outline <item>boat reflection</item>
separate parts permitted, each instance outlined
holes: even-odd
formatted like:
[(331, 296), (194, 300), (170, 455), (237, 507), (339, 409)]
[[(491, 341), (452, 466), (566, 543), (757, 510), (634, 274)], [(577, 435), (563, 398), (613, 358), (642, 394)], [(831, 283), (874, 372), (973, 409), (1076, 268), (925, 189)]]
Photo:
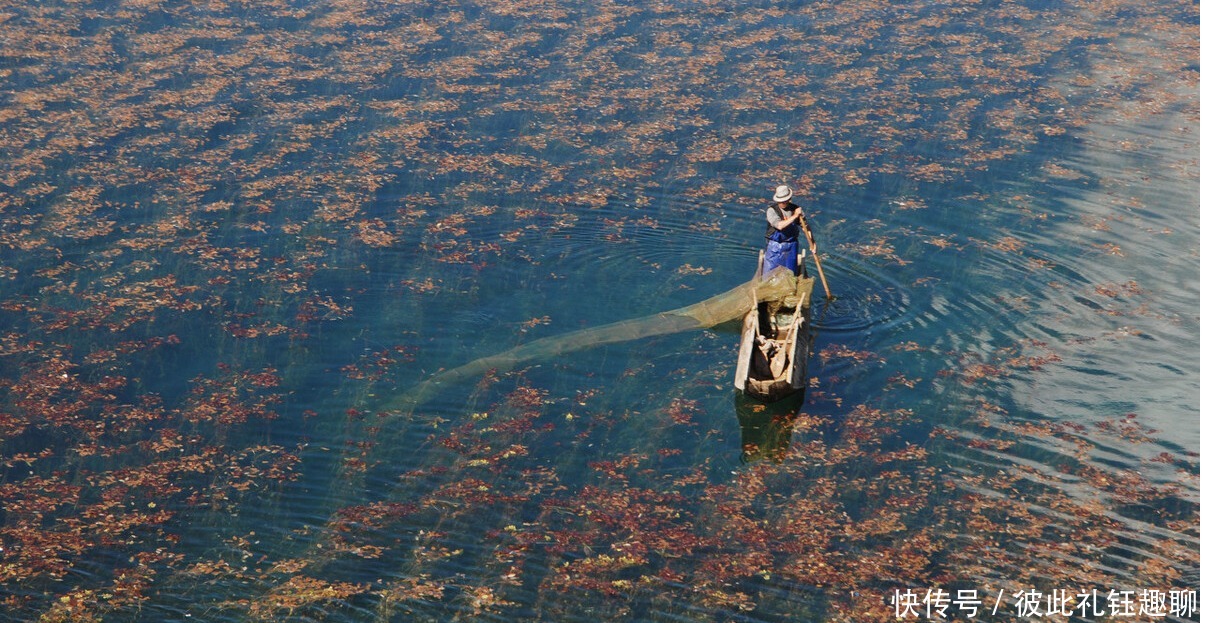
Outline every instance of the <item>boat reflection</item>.
[(794, 423), (798, 416), (803, 403), (805, 392), (799, 392), (773, 403), (766, 403), (737, 390), (734, 394), (734, 406), (741, 431), (741, 441), (740, 458), (743, 463), (750, 463), (767, 460), (780, 464), (789, 450)]

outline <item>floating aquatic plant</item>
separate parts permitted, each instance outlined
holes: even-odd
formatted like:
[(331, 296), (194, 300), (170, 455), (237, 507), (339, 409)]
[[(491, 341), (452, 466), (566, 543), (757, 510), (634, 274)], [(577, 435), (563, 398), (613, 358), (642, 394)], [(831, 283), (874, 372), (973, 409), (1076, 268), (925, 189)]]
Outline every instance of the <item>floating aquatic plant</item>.
[[(1199, 457), (1168, 453), (1140, 414), (1105, 414), (1091, 427), (1029, 417), (996, 398), (1001, 384), (1034, 382), (1084, 348), (1142, 335), (1112, 319), (1190, 322), (1145, 301), (1152, 289), (1131, 275), (1076, 281), (1017, 222), (1048, 232), (1056, 208), (982, 182), (1023, 153), (1074, 143), (1106, 112), (1139, 121), (1194, 105), (1179, 90), (1198, 83), (1196, 9), (1180, 3), (1129, 3), (823, 2), (752, 9), (721, 1), (626, 3), (511, 0), (487, 3), (126, 2), (15, 3), (0, 9), (0, 158), (0, 316), (0, 505), (0, 604), (12, 617), (50, 621), (132, 617), (176, 593), (237, 617), (317, 616), (351, 602), (373, 603), (378, 616), (574, 615), (585, 598), (616, 619), (663, 605), (706, 616), (794, 616), (803, 603), (816, 620), (891, 620), (884, 589), (962, 581), (1017, 589), (1115, 586), (1120, 579), (1171, 588), (1198, 564), (1195, 500)], [(671, 236), (685, 229), (731, 243), (732, 223), (779, 181), (791, 182), (837, 236), (828, 249), (892, 270), (915, 269), (917, 254), (988, 255), (1061, 291), (1112, 324), (1100, 333), (954, 346), (902, 340), (890, 351), (837, 340), (818, 351), (821, 364), (883, 377), (873, 399), (843, 393), (832, 372), (815, 379), (802, 413), (777, 423), (790, 434), (772, 457), (734, 475), (682, 439), (721, 438), (713, 405), (718, 376), (701, 373), (650, 404), (616, 408), (609, 386), (565, 389), (538, 372), (486, 370), (465, 384), (475, 404), (455, 421), (442, 412), (380, 415), (396, 385), (452, 364), (413, 333), (324, 364), (329, 376), (297, 372), (328, 351), (331, 326), (370, 327), (377, 318), (363, 289), (380, 285), (406, 314), (416, 300), (450, 307), (469, 304), (500, 266), (552, 264), (542, 244), (567, 239), (591, 255), (636, 248), (648, 232)], [(346, 498), (321, 525), (294, 527), (297, 549), (268, 547), (234, 525), (202, 530), (283, 495), (297, 475), (327, 469)], [(1143, 253), (1136, 239), (1110, 237), (1146, 226), (1133, 193), (1113, 192), (1110, 216), (1071, 221), (1095, 259), (1133, 262)], [(965, 212), (996, 227), (981, 239), (940, 231), (926, 188), (957, 186)], [(691, 288), (724, 272), (721, 258), (697, 256), (672, 265), (662, 257), (638, 258)], [(927, 383), (964, 400), (957, 425), (939, 427), (908, 398)], [(1118, 441), (1175, 477), (1104, 468), (1092, 455)], [(652, 417), (664, 426), (602, 458), (581, 449)], [(1087, 168), (1048, 160), (1031, 172), (1079, 188), (1100, 183)], [(1141, 506), (1161, 537), (1130, 559), (1124, 531)], [(539, 309), (502, 322), (513, 333), (557, 330), (566, 320)], [(419, 438), (413, 463), (398, 469), (381, 458), (390, 440)], [(654, 364), (640, 360), (609, 383), (662, 384)], [(1042, 309), (1043, 299), (1029, 289), (1004, 300), (1014, 310)], [(1049, 470), (1031, 468), (1031, 455), (1052, 444), (1064, 450)], [(292, 402), (333, 376), (323, 407)], [(895, 372), (894, 361), (924, 359), (931, 378)], [(384, 562), (371, 582), (341, 566)], [(829, 203), (850, 195), (868, 199), (848, 214)], [(896, 437), (932, 425), (925, 445)], [(1143, 149), (1140, 139), (1117, 139), (1119, 154)], [(480, 549), (459, 542), (473, 519)], [(1137, 47), (1147, 64), (1130, 63), (1121, 42)], [(220, 583), (228, 596), (187, 592)], [(675, 198), (709, 204), (704, 215)]]

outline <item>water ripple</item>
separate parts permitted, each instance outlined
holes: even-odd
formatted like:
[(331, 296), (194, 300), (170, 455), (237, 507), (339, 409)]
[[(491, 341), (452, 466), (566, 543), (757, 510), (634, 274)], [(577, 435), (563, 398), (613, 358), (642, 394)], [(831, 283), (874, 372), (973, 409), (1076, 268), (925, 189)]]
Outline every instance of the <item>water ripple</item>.
[[(817, 287), (813, 294), (813, 323), (819, 330), (839, 333), (886, 332), (919, 316), (923, 312), (913, 303), (909, 290), (885, 269), (855, 256), (826, 256), (820, 261), (834, 298), (826, 301), (822, 287)], [(811, 276), (817, 277), (816, 265), (813, 260), (809, 265)]]

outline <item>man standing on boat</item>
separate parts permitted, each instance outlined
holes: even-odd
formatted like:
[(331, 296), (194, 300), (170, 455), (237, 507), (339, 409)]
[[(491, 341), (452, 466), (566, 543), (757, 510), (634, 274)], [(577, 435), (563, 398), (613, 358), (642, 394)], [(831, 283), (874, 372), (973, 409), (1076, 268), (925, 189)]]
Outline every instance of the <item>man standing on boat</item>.
[(776, 267), (783, 266), (798, 274), (802, 271), (803, 276), (807, 276), (806, 266), (800, 264), (799, 234), (805, 234), (812, 254), (817, 251), (813, 235), (800, 207), (792, 202), (793, 190), (787, 185), (779, 185), (776, 190), (773, 199), (774, 203), (767, 209), (766, 247), (763, 271), (763, 275), (767, 275)]

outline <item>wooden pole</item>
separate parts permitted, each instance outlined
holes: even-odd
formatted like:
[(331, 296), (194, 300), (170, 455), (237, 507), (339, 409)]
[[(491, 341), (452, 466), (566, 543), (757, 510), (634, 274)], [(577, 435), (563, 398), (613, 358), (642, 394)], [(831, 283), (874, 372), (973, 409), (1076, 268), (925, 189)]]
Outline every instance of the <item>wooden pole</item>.
[(826, 296), (826, 300), (831, 300), (834, 298), (831, 294), (818, 255), (814, 250), (815, 246), (814, 240), (809, 229), (805, 225), (804, 232), (808, 240), (812, 253)]
[(831, 300), (834, 298), (831, 294), (817, 253), (812, 253), (813, 257), (815, 261), (820, 278), (826, 294), (826, 299)]

